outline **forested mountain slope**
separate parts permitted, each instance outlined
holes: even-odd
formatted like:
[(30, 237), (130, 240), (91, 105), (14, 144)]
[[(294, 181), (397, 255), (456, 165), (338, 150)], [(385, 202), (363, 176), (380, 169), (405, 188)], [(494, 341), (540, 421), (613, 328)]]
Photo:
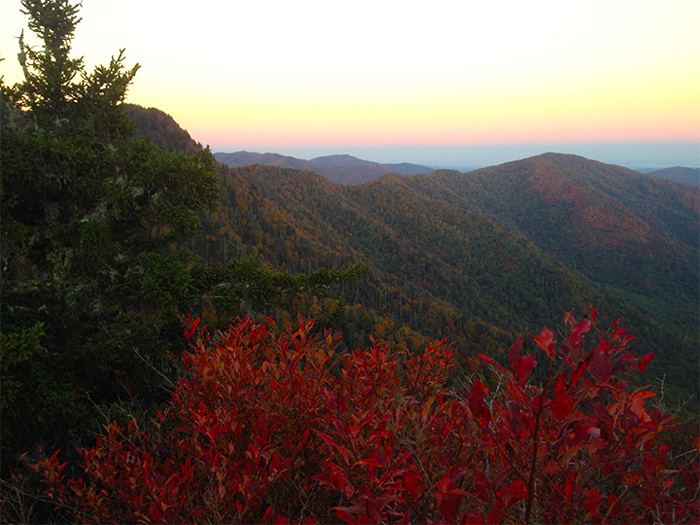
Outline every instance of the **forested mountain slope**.
[(257, 165), (223, 171), (224, 204), (218, 218), (218, 255), (224, 246), (230, 255), (260, 257), (275, 267), (306, 271), (328, 265), (364, 260), (372, 270), (369, 279), (343, 287), (348, 305), (343, 324), (348, 344), (364, 344), (370, 334), (400, 345), (416, 349), (425, 338), (449, 338), (467, 355), (480, 351), (503, 352), (513, 331), (534, 331), (543, 325), (558, 326), (564, 312), (573, 307), (580, 313), (593, 303), (608, 321), (620, 314), (639, 336), (638, 349), (658, 353), (655, 372), (690, 395), (696, 391), (697, 345), (698, 294), (697, 243), (697, 198), (683, 186), (577, 157), (547, 155), (464, 174), (444, 171), (412, 176), (386, 175), (362, 185), (338, 186), (311, 172)]
[(158, 146), (166, 149), (172, 152), (185, 152), (194, 153), (202, 149), (202, 145), (192, 139), (189, 133), (178, 125), (176, 121), (168, 114), (156, 108), (146, 108), (142, 106), (134, 104), (124, 104), (130, 116), (136, 124), (139, 136), (143, 138), (149, 137)]
[[(437, 199), (451, 199), (457, 206), (477, 206), (506, 227), (523, 233), (543, 250), (560, 260), (569, 268), (611, 288), (647, 311), (664, 324), (680, 322), (682, 326), (698, 326), (698, 189), (652, 177), (624, 168), (604, 164), (571, 155), (546, 154), (541, 156), (479, 170), (463, 175), (443, 172), (433, 174), (425, 180), (413, 180)], [(439, 183), (443, 190), (425, 187)]]
[[(370, 334), (416, 350), (429, 338), (449, 337), (467, 354), (482, 350), (503, 351), (514, 331), (534, 331), (543, 325), (556, 326), (563, 312), (572, 307), (581, 312), (591, 303), (609, 320), (621, 314), (639, 337), (637, 344), (660, 355), (652, 369), (689, 392), (697, 392), (698, 298), (699, 191), (695, 188), (573, 155), (548, 154), (465, 173), (443, 170), (412, 176), (376, 175), (376, 171), (391, 168), (345, 155), (322, 157), (308, 161), (280, 155), (239, 152), (226, 157), (230, 163), (245, 166), (230, 170), (221, 165), (222, 204), (202, 250), (213, 259), (256, 257), (272, 267), (296, 272), (366, 261), (372, 273), (365, 281), (343, 286), (347, 308), (343, 314), (341, 303), (327, 299), (311, 305), (295, 304), (310, 316), (329, 313), (341, 321), (349, 346), (365, 344)], [(338, 185), (317, 174), (320, 168), (346, 170), (343, 180), (357, 180), (372, 174), (375, 178), (364, 184)]]

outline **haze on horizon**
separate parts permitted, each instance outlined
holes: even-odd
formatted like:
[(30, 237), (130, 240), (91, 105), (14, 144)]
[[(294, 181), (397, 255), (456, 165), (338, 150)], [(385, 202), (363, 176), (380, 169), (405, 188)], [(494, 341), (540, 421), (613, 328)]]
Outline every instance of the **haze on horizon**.
[[(215, 0), (198, 3), (160, 0), (108, 2), (85, 0), (73, 45), (74, 56), (84, 56), (88, 69), (106, 62), (125, 47), (128, 67), (137, 62), (142, 66), (129, 93), (128, 102), (161, 109), (174, 117), (195, 139), (217, 151), (270, 151), (304, 158), (344, 152), (379, 162), (412, 162), (434, 166), (468, 166), (492, 164), (549, 151), (578, 154), (631, 167), (680, 165), (700, 166), (700, 31), (700, 3), (696, 0), (559, 2), (555, 1), (470, 3), (437, 0), (429, 5), (381, 0), (340, 2), (264, 0), (238, 3)], [(27, 23), (19, 0), (5, 0), (0, 5), (0, 71), (9, 85), (21, 79), (16, 38)]]

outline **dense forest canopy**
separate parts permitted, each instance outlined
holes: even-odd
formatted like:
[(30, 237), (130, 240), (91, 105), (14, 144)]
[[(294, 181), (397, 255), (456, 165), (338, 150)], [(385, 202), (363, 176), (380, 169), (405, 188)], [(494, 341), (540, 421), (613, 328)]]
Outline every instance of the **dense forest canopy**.
[(417, 350), (428, 338), (450, 337), (462, 351), (472, 355), (479, 351), (503, 352), (504, 341), (521, 331), (536, 332), (539, 326), (551, 324), (572, 307), (581, 312), (593, 303), (610, 323), (618, 314), (638, 328), (637, 352), (653, 351), (659, 356), (650, 370), (678, 396), (677, 401), (696, 404), (699, 330), (698, 285), (698, 190), (578, 157), (551, 154), (472, 172), (437, 171), (425, 175), (407, 176), (385, 175), (366, 184), (346, 187), (333, 184), (315, 174), (281, 167), (256, 165), (231, 169), (223, 175), (218, 246), (211, 242), (213, 250), (259, 255), (277, 267), (309, 270), (317, 265), (363, 260), (371, 267), (369, 279), (343, 287), (348, 308), (343, 331), (350, 347), (367, 344), (369, 334)]

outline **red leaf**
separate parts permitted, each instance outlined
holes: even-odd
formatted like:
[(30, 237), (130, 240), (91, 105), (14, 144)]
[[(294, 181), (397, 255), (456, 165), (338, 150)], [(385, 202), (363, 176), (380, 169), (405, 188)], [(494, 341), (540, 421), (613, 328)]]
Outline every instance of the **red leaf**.
[(352, 515), (362, 511), (359, 507), (355, 506), (351, 507), (347, 507), (337, 506), (338, 507), (333, 507), (339, 519), (346, 523), (357, 523), (359, 520)]
[(458, 514), (462, 497), (470, 494), (454, 486), (453, 476), (458, 472), (451, 471), (447, 471), (436, 485), (437, 492), (433, 494), (437, 501), (443, 516), (449, 523), (454, 522)]
[(596, 488), (594, 489), (586, 495), (585, 504), (586, 509), (589, 514), (597, 514), (598, 508), (600, 504), (601, 500), (601, 496)]
[(501, 510), (495, 507), (489, 512), (487, 519), (487, 524), (496, 523), (502, 523), (503, 521), (503, 514)]
[(642, 473), (647, 485), (655, 491), (658, 492), (660, 491), (660, 487), (658, 479), (656, 472), (656, 467), (654, 459), (647, 455), (642, 461), (641, 470)]
[(574, 486), (570, 478), (567, 477), (565, 484), (565, 491), (564, 489), (565, 496), (568, 501), (571, 501), (573, 494), (574, 490)]
[(604, 350), (596, 350), (589, 366), (589, 370), (594, 378), (599, 382), (606, 382), (609, 380), (611, 373), (611, 364), (609, 356)]
[(569, 337), (569, 344), (572, 349), (580, 343), (581, 336), (589, 331), (592, 325), (590, 319), (584, 318), (578, 323), (572, 331)]
[(634, 369), (637, 365), (637, 360), (632, 354), (626, 353), (618, 356), (618, 363), (616, 364), (615, 369), (622, 369), (628, 372)]
[(509, 377), (512, 376), (511, 372), (506, 369), (491, 358), (483, 354), (478, 354), (478, 358), (484, 361), (488, 364), (493, 367), (500, 372)]
[(551, 404), (551, 408), (553, 413), (558, 420), (566, 418), (572, 411), (573, 403), (572, 399), (566, 391), (562, 391), (554, 397)]
[(651, 360), (656, 356), (653, 352), (649, 353), (644, 356), (639, 364), (638, 368), (638, 372), (643, 372), (643, 371), (647, 366)]
[(483, 471), (479, 471), (474, 478), (474, 487), (477, 492), (483, 499), (488, 500), (490, 497), (489, 482), (486, 476)]
[(520, 359), (520, 360), (515, 371), (517, 376), (520, 378), (520, 384), (523, 385), (527, 380), (530, 374), (537, 364), (535, 359), (533, 355), (527, 355)]
[(508, 357), (511, 369), (515, 371), (520, 358), (522, 347), (522, 338), (519, 334), (514, 341), (512, 345), (508, 351)]
[(621, 509), (622, 510), (623, 506), (618, 503), (622, 500), (619, 500), (617, 494), (610, 494), (606, 500), (606, 504), (608, 508), (608, 514), (613, 517), (615, 517), (620, 514)]
[(484, 403), (483, 398), (483, 394), (488, 391), (481, 381), (476, 380), (471, 388), (468, 400), (469, 407), (474, 417), (482, 420), (482, 424), (491, 420), (491, 414), (488, 408)]
[(629, 336), (625, 336), (622, 341), (622, 345), (624, 346), (628, 345), (629, 342), (636, 338), (636, 336), (632, 335), (627, 335)]
[(566, 381), (566, 377), (563, 373), (558, 376), (557, 376), (554, 388), (555, 393), (558, 393), (567, 389)]
[(505, 484), (500, 491), (502, 498), (503, 505), (510, 506), (516, 503), (517, 501), (525, 498), (527, 494), (527, 490), (525, 484), (522, 480), (518, 479), (510, 484)]
[(613, 342), (615, 342), (621, 340), (623, 336), (627, 333), (628, 329), (623, 327), (618, 329), (616, 328), (618, 319), (617, 318), (613, 324), (612, 333), (613, 331)]
[(588, 368), (588, 363), (584, 360), (585, 361), (580, 361), (578, 365), (572, 374), (570, 384), (574, 387), (578, 382), (584, 375)]
[(340, 445), (336, 444), (330, 437), (323, 433), (315, 429), (311, 429), (320, 437), (321, 437), (326, 444), (331, 450), (336, 449), (341, 455), (347, 464), (349, 462), (349, 451)]
[(185, 320), (185, 324), (189, 327), (184, 330), (184, 334), (187, 339), (190, 339), (194, 334), (201, 320), (200, 318), (193, 320), (188, 316)]
[(613, 346), (605, 339), (601, 336), (600, 338), (599, 336), (599, 345), (597, 349), (604, 350), (608, 350), (612, 348)]
[(523, 402), (518, 402), (511, 400), (506, 401), (507, 411), (507, 420), (512, 430), (516, 432), (516, 434), (523, 435), (530, 431), (530, 425), (532, 421), (530, 417), (522, 411)]
[(417, 496), (419, 481), (418, 476), (414, 473), (409, 471), (404, 475), (403, 480), (407, 491), (411, 497), (415, 499)]
[(374, 455), (368, 458), (359, 460), (356, 464), (357, 465), (365, 465), (372, 468), (369, 469), (371, 474), (373, 468), (381, 468), (383, 465), (377, 459), (376, 455)]
[(450, 488), (453, 484), (450, 478), (450, 473), (448, 470), (442, 477), (435, 485), (438, 490), (436, 497), (440, 503)]
[(552, 359), (554, 355), (554, 340), (553, 342), (554, 334), (546, 326), (542, 331), (541, 335), (535, 337), (534, 339), (537, 345), (541, 350), (545, 351), (548, 357)]

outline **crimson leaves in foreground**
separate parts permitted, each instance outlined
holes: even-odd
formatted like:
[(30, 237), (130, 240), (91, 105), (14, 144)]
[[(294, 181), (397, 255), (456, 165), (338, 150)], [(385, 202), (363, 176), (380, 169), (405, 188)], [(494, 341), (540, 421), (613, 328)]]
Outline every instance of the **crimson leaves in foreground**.
[[(698, 461), (679, 471), (670, 467), (669, 447), (660, 444), (659, 437), (672, 426), (672, 417), (653, 408), (653, 391), (631, 388), (628, 379), (644, 370), (652, 355), (638, 359), (626, 350), (632, 338), (615, 322), (608, 333), (597, 330), (594, 309), (580, 321), (567, 313), (568, 334), (559, 341), (547, 327), (535, 338), (536, 354), (524, 354), (523, 338), (517, 338), (507, 353), (507, 367), (482, 354), (482, 378), (466, 378), (463, 392), (445, 387), (454, 353), (443, 343), (431, 345), (420, 355), (398, 355), (379, 341), (368, 349), (338, 354), (339, 335), (311, 336), (312, 321), (299, 321), (298, 328), (280, 332), (247, 319), (237, 321), (214, 342), (197, 320), (187, 319), (192, 351), (182, 357), (190, 374), (180, 381), (169, 405), (154, 421), (133, 421), (125, 428), (112, 423), (94, 448), (82, 450), (82, 474), (68, 477), (57, 453), (36, 465), (50, 484), (46, 493), (75, 520), (93, 522), (198, 522), (243, 523), (257, 522), (436, 523), (573, 523), (688, 522), (697, 520)], [(583, 341), (586, 335), (597, 342), (589, 351)], [(545, 367), (539, 382), (533, 380), (537, 366)]]

